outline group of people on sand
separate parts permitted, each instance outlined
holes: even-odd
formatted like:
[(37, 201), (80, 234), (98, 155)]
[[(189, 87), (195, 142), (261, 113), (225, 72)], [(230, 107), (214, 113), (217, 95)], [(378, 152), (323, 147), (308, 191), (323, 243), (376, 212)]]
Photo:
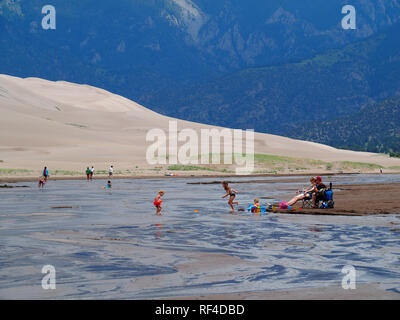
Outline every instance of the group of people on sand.
[(92, 166), (91, 168), (87, 167), (86, 172), (87, 180), (90, 181), (88, 180), (93, 180), (94, 171), (94, 167)]
[[(88, 181), (93, 180), (94, 171), (94, 167), (92, 166), (91, 168), (87, 167), (86, 171), (87, 179)], [(108, 171), (108, 178), (111, 179), (112, 178), (114, 169), (113, 165), (111, 165)], [(112, 185), (111, 180), (108, 180), (107, 183), (107, 185), (103, 188), (110, 189), (112, 188)]]
[(294, 197), (287, 203), (289, 206), (293, 206), (296, 202), (301, 201), (305, 199), (312, 199), (313, 204), (313, 208), (317, 208), (317, 200), (322, 197), (323, 192), (327, 188), (325, 184), (322, 183), (322, 178), (318, 176), (319, 177), (312, 177), (310, 178), (311, 186), (302, 190), (297, 192), (298, 194)]
[(43, 169), (42, 174), (39, 179), (38, 186), (39, 188), (43, 188), (48, 179), (49, 175), (49, 172), (47, 167), (43, 167), (45, 168)]
[[(94, 171), (94, 167), (92, 166), (91, 168), (87, 167), (86, 172), (85, 171), (87, 178), (88, 182), (89, 180), (93, 180)], [(113, 175), (113, 171), (114, 171), (113, 165), (111, 165), (108, 171), (108, 176), (110, 179)]]
[[(38, 187), (42, 189), (45, 185), (49, 177), (49, 171), (47, 167), (44, 167), (42, 174), (39, 178)], [(85, 172), (87, 177), (87, 181), (89, 181), (93, 180), (95, 170), (93, 165), (90, 169), (89, 165)], [(111, 165), (109, 169), (108, 174), (109, 179), (113, 176), (113, 165)], [(104, 188), (108, 189), (112, 189), (112, 185), (111, 180), (109, 180), (108, 180), (106, 185)]]

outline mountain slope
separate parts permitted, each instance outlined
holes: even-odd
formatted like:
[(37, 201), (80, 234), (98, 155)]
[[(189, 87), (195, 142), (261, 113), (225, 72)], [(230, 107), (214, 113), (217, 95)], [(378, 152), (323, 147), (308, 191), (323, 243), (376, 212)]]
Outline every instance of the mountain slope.
[(250, 0), (244, 2), (228, 0), (126, 0), (115, 1), (101, 0), (96, 1), (60, 0), (51, 1), (57, 12), (57, 30), (41, 30), (43, 0), (0, 0), (0, 73), (24, 77), (39, 77), (54, 80), (64, 80), (79, 83), (85, 83), (113, 91), (136, 101), (157, 90), (179, 89), (181, 86), (217, 78), (227, 73), (252, 66), (281, 63), (305, 58), (377, 33), (400, 20), (400, 3), (396, 0), (355, 0), (351, 2), (357, 9), (358, 30), (344, 31), (339, 24), (342, 18), (341, 9), (344, 4), (342, 0), (314, 1), (271, 0), (267, 1)]
[(400, 31), (400, 23), (380, 33), (362, 41), (295, 63), (241, 70), (216, 80), (178, 90), (157, 93), (139, 101), (143, 104), (169, 115), (189, 120), (224, 126), (228, 125), (240, 128), (256, 127), (257, 131), (288, 135), (298, 130), (308, 121), (322, 121), (358, 111), (364, 105), (393, 96), (400, 91), (400, 42), (398, 38)]
[(323, 143), (336, 147), (362, 151), (375, 152), (400, 152), (400, 96), (397, 96), (368, 106), (356, 113), (320, 123), (311, 123), (293, 132), (291, 136), (301, 139)]

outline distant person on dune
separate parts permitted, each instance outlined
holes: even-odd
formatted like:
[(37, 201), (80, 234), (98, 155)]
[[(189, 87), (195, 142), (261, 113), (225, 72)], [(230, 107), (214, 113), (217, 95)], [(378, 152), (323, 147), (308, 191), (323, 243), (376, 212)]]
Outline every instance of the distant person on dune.
[(93, 178), (94, 172), (94, 167), (92, 166), (90, 170), (90, 180), (94, 179)]

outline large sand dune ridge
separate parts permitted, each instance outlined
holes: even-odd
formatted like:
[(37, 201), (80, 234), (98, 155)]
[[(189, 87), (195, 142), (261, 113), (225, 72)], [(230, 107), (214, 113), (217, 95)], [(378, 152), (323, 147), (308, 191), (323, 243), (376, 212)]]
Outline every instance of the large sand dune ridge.
[[(150, 167), (146, 161), (146, 150), (150, 143), (146, 142), (146, 134), (150, 129), (159, 128), (168, 132), (169, 121), (174, 119), (158, 114), (132, 101), (99, 88), (60, 81), (54, 82), (36, 78), (20, 78), (0, 74), (0, 125), (1, 129), (0, 140), (0, 164), (2, 168), (22, 168), (36, 170), (46, 165), (54, 169), (67, 170), (82, 170), (88, 165), (94, 165), (98, 168), (105, 168), (112, 163), (122, 170), (136, 166)], [(267, 134), (255, 133), (255, 152), (260, 153), (328, 161), (349, 161), (375, 163), (385, 166), (393, 166), (400, 165), (400, 160), (381, 155), (370, 153), (341, 150), (324, 145)], [(202, 128), (214, 128), (210, 126), (181, 120), (178, 120), (178, 131), (188, 127), (198, 131)]]

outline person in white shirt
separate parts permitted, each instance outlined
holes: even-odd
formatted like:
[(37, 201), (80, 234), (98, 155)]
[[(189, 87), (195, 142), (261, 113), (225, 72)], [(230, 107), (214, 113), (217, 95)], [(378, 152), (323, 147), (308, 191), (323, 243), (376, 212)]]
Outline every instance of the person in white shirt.
[(110, 178), (113, 174), (113, 166), (111, 165), (109, 169), (109, 176)]
[(90, 170), (90, 180), (94, 179), (93, 178), (94, 172), (94, 167), (92, 166)]

